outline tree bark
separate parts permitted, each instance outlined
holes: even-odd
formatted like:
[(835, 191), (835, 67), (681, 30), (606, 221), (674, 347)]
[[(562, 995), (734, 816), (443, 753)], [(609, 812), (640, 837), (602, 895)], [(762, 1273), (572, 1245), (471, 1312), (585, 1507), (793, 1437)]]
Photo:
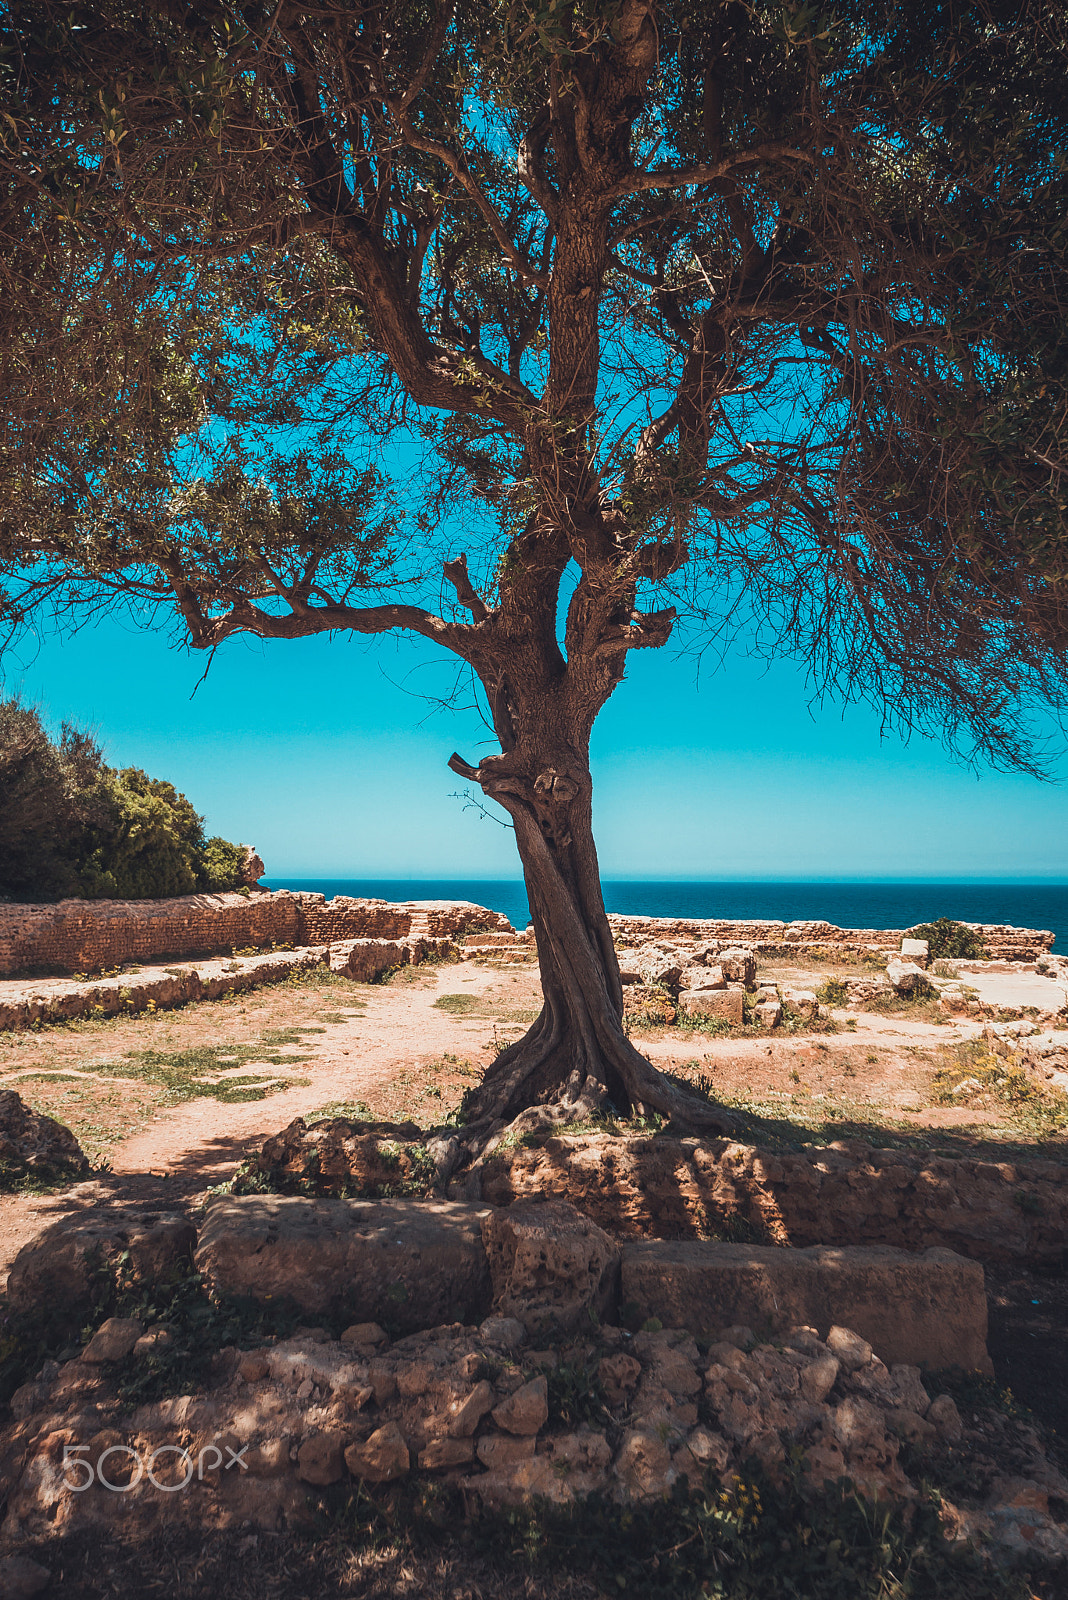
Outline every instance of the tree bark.
[(631, 1044), (623, 1024), (623, 992), (614, 944), (604, 907), (592, 829), (592, 783), (587, 760), (572, 750), (535, 764), (537, 771), (519, 774), (508, 754), (482, 763), (478, 777), (485, 793), (503, 806), (513, 819), (537, 944), (544, 999), (542, 1012), (524, 1037), (502, 1051), (469, 1101), (458, 1160), (476, 1158), (489, 1150), (506, 1127), (536, 1130), (614, 1112), (621, 1116), (659, 1113), (690, 1133), (727, 1133), (735, 1126), (729, 1114), (666, 1078)]

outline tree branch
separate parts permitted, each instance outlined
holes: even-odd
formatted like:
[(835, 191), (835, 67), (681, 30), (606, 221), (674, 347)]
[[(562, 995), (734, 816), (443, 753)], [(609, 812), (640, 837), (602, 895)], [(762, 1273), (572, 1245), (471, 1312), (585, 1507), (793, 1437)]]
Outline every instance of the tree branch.
[(469, 610), (476, 621), (481, 621), (491, 615), (490, 609), (478, 594), (471, 582), (468, 571), (466, 554), (462, 554), (454, 560), (444, 564), (443, 571), (446, 578), (455, 589), (458, 601)]
[(637, 172), (615, 184), (609, 192), (611, 198), (656, 189), (673, 189), (714, 183), (733, 172), (737, 167), (756, 164), (771, 159), (811, 162), (815, 159), (811, 154), (784, 143), (772, 142), (738, 152), (712, 165), (702, 165), (689, 168), (657, 168), (644, 172)]

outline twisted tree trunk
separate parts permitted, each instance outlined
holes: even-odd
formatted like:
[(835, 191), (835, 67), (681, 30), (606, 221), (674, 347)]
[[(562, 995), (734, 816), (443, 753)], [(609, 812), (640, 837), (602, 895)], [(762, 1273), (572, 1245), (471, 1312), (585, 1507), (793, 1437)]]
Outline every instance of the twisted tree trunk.
[(456, 1161), (475, 1158), (487, 1151), (504, 1130), (547, 1128), (613, 1111), (620, 1116), (658, 1112), (689, 1132), (727, 1133), (734, 1125), (730, 1115), (662, 1076), (630, 1041), (623, 1025), (623, 994), (617, 958), (604, 906), (592, 828), (592, 782), (585, 750), (558, 747), (518, 760), (510, 754), (484, 761), (478, 770), (453, 757), (453, 768), (479, 781), (485, 793), (503, 806), (513, 821), (536, 939), (544, 999), (542, 1011), (526, 1035), (500, 1053), (472, 1098)]

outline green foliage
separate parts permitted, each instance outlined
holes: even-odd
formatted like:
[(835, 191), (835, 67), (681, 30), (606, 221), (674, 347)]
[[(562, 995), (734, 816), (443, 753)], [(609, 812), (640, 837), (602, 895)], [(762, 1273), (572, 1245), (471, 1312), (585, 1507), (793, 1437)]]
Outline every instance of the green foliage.
[[(943, 1062), (935, 1076), (933, 1088), (936, 1099), (942, 1103), (958, 1106), (1003, 1107), (1007, 1120), (1037, 1138), (1055, 1138), (1068, 1131), (1068, 1097), (1063, 1090), (1049, 1086), (1017, 1061), (994, 1054), (982, 1040), (970, 1040), (956, 1045), (944, 1053)], [(1033, 1202), (1030, 1198), (1020, 1206), (1027, 1211)]]
[(840, 1007), (847, 1003), (849, 993), (847, 985), (841, 980), (829, 978), (816, 991), (816, 998), (820, 1004), (836, 1007)]
[(804, 1488), (794, 1462), (783, 1482), (776, 1484), (755, 1464), (725, 1485), (712, 1478), (689, 1485), (683, 1479), (667, 1499), (624, 1507), (595, 1495), (563, 1507), (537, 1502), (509, 1511), (472, 1517), (457, 1491), (415, 1475), (404, 1483), (379, 1490), (338, 1486), (320, 1496), (318, 1535), (338, 1538), (362, 1550), (409, 1544), (416, 1552), (440, 1554), (445, 1540), (510, 1578), (514, 1592), (523, 1592), (527, 1577), (589, 1580), (599, 1594), (633, 1595), (641, 1600), (1027, 1600), (1033, 1592), (1024, 1574), (999, 1571), (973, 1550), (951, 1548), (942, 1534), (938, 1495), (930, 1492), (910, 1507), (864, 1499), (845, 1479), (816, 1493)]
[(202, 854), (201, 881), (200, 887), (216, 893), (239, 889), (243, 883), (243, 873), (245, 862), (245, 847), (214, 835), (206, 841)]
[(227, 1104), (262, 1100), (267, 1094), (295, 1085), (291, 1074), (227, 1076), (250, 1063), (289, 1068), (309, 1058), (307, 1054), (281, 1053), (279, 1046), (304, 1043), (304, 1034), (325, 1032), (320, 1027), (301, 1026), (266, 1032), (258, 1043), (222, 1043), (215, 1045), (200, 1045), (184, 1051), (145, 1050), (128, 1053), (121, 1061), (95, 1063), (93, 1073), (120, 1078), (139, 1078), (163, 1090), (166, 1103), (175, 1103), (208, 1096)]
[(928, 941), (930, 959), (984, 959), (988, 953), (977, 933), (967, 925), (945, 917), (941, 917), (930, 923), (919, 925), (909, 930), (909, 938)]
[(217, 892), (237, 888), (242, 876), (245, 848), (218, 837), (205, 840), (202, 817), (173, 785), (134, 768), (115, 770), (105, 765), (100, 748), (88, 737), (65, 723), (57, 741), (50, 740), (37, 712), (14, 701), (0, 702), (0, 897), (49, 900), (68, 895), (90, 898), (163, 898), (208, 890)]

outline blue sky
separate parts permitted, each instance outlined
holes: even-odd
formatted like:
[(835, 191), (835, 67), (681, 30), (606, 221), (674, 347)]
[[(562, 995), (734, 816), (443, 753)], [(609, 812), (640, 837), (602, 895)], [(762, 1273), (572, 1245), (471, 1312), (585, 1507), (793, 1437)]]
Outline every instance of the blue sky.
[[(206, 659), (174, 649), (163, 636), (112, 620), (67, 639), (45, 638), (6, 661), (5, 693), (19, 691), (54, 722), (69, 718), (96, 731), (113, 765), (138, 765), (177, 784), (206, 816), (209, 831), (256, 845), (272, 877), (519, 877), (511, 834), (453, 796), (468, 788), (445, 767), (453, 748), (475, 760), (486, 731), (471, 712), (434, 713), (418, 694), (443, 695), (455, 677), (454, 668), (421, 642), (313, 639), (290, 642), (229, 641), (217, 654), (207, 679), (190, 699)], [(659, 651), (634, 654), (627, 679), (604, 710), (594, 733), (595, 825), (604, 877), (705, 879), (885, 878), (1068, 879), (1068, 759), (1060, 762), (1058, 784), (960, 767), (931, 740), (880, 739), (878, 718), (866, 708), (808, 710), (803, 670), (791, 662), (765, 666), (736, 656), (717, 672), (707, 666), (697, 686), (694, 662)]]

